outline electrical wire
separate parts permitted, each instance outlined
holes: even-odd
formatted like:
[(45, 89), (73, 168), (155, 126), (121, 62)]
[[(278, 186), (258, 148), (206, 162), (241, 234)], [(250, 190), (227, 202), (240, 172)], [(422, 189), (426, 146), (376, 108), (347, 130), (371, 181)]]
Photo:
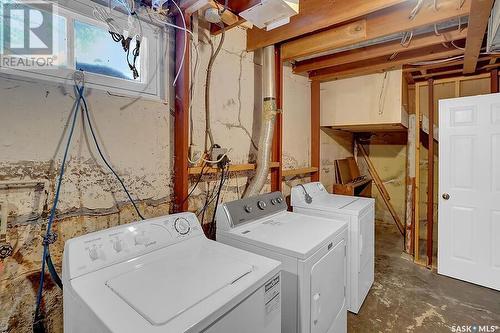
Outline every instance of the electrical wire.
[(417, 4), (416, 5), (410, 13), (409, 18), (411, 20), (413, 20), (417, 15), (421, 9), (424, 2), (424, 0), (418, 0)]
[(199, 184), (201, 180), (204, 175), (205, 168), (209, 165), (208, 164), (204, 164), (202, 168), (195, 184), (192, 188), (188, 194), (183, 200), (181, 204), (181, 206), (187, 201)]
[(132, 204), (137, 214), (141, 220), (145, 220), (144, 216), (142, 215), (133, 199), (130, 194), (123, 181), (110, 164), (105, 157), (102, 151), (96, 136), (88, 110), (88, 106), (85, 98), (83, 94), (84, 90), (84, 86), (82, 84), (82, 88), (78, 88), (79, 98), (82, 100), (83, 104), (85, 117), (91, 133), (94, 143), (99, 154), (102, 160), (118, 181), (126, 194), (129, 200)]

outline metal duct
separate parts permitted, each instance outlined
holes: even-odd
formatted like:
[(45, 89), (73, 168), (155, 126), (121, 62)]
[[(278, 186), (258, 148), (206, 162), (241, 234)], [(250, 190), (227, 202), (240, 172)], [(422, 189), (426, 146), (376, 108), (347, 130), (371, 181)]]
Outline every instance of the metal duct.
[(268, 177), (269, 171), (273, 137), (277, 110), (275, 72), (275, 67), (274, 46), (267, 46), (263, 50), (263, 107), (259, 143), (259, 149), (257, 157), (257, 163), (256, 174), (252, 179), (244, 195), (246, 197), (254, 196), (260, 193), (266, 182)]

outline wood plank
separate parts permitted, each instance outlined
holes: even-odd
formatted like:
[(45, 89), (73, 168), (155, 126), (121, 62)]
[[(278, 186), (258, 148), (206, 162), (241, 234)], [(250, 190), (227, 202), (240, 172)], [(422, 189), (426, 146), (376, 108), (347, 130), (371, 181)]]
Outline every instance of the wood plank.
[(493, 69), (490, 73), (491, 78), (490, 91), (492, 93), (498, 93), (499, 91), (499, 81), (498, 76), (499, 72), (498, 69)]
[[(281, 112), (276, 115), (275, 126), (272, 145), (272, 161), (276, 161), (280, 164), (277, 168), (271, 169), (271, 191), (282, 191), (282, 161), (283, 139), (283, 117)], [(275, 67), (276, 89), (276, 95), (277, 97), (276, 104), (279, 111), (283, 108), (283, 63), (281, 60), (281, 50), (280, 46), (275, 46)]]
[(295, 74), (300, 74), (319, 69), (375, 58), (383, 56), (389, 57), (396, 52), (402, 52), (440, 44), (447, 41), (453, 41), (463, 39), (467, 36), (467, 28), (461, 31), (457, 30), (442, 32), (440, 36), (437, 36), (433, 33), (420, 36), (413, 38), (409, 46), (405, 48), (401, 45), (400, 41), (393, 42), (357, 49), (303, 61), (296, 63), (293, 69)]
[(420, 89), (421, 85), (417, 82), (415, 85), (415, 130), (414, 135), (415, 139), (415, 151), (414, 174), (415, 172), (414, 184), (413, 191), (414, 189), (413, 198), (413, 221), (414, 225), (413, 229), (414, 253), (414, 261), (419, 263), (420, 257), (420, 245), (419, 240), (420, 236), (420, 207), (419, 209), (420, 201), (420, 148), (421, 144), (420, 133), (420, 117), (421, 113), (420, 102)]
[(404, 65), (425, 61), (447, 58), (463, 54), (463, 50), (453, 49), (448, 49), (441, 45), (436, 45), (431, 47), (414, 50), (399, 54), (397, 58), (388, 62), (386, 58), (381, 58), (368, 60), (345, 65), (332, 67), (311, 72), (309, 76), (310, 80), (318, 80), (324, 82), (344, 78), (381, 72), (389, 70), (397, 69)]
[(312, 81), (311, 84), (311, 166), (317, 168), (317, 172), (313, 173), (311, 176), (311, 181), (320, 181), (320, 173), (319, 171), (321, 166), (320, 159), (320, 148), (321, 144), (320, 137), (321, 133), (320, 124), (320, 81)]
[[(190, 70), (189, 66), (183, 66), (175, 87), (175, 106), (174, 129), (174, 182), (173, 186), (174, 190), (174, 197), (173, 212), (180, 212), (188, 210), (188, 202), (187, 198), (189, 185), (188, 167), (189, 127), (190, 84)], [(175, 66), (177, 72), (181, 65), (181, 58), (185, 37), (184, 33), (177, 29), (175, 34), (176, 42), (176, 53)], [(191, 19), (189, 15), (180, 14), (176, 16), (176, 24), (182, 24), (182, 17), (179, 15), (184, 15), (186, 24), (190, 24)], [(188, 47), (186, 47), (184, 63), (189, 65), (190, 61), (190, 43), (188, 43)]]
[[(431, 268), (433, 259), (433, 237), (434, 215), (434, 131), (429, 129), (428, 138), (428, 156), (427, 199), (427, 266)], [(428, 109), (429, 127), (432, 128), (434, 123), (434, 113), (435, 109), (434, 104), (434, 83), (433, 79), (428, 79)]]
[[(416, 80), (427, 79), (432, 77), (448, 75), (458, 74), (463, 72), (463, 69), (456, 69), (452, 70), (448, 70), (446, 71), (429, 73), (424, 75), (418, 75), (414, 76), (415, 81)], [(494, 67), (500, 67), (500, 64), (494, 64), (492, 65), (487, 65), (476, 69), (476, 72), (479, 72), (489, 70)]]
[[(229, 171), (232, 172), (236, 172), (251, 171), (256, 169), (256, 165), (254, 164), (240, 164), (236, 165), (230, 165), (229, 167)], [(198, 175), (202, 172), (202, 168), (203, 167), (199, 166), (197, 167), (193, 167), (189, 168), (189, 175)], [(213, 174), (220, 173), (220, 169), (218, 168), (214, 168), (210, 167), (205, 169), (203, 172), (205, 174)], [(270, 168), (275, 169), (280, 167), (280, 163), (278, 162), (271, 162)]]
[(362, 20), (340, 26), (329, 30), (328, 37), (327, 39), (320, 33), (314, 34), (305, 39), (300, 39), (286, 43), (283, 46), (282, 56), (284, 61), (291, 60), (300, 57), (304, 57), (313, 54), (319, 53), (326, 49), (333, 49), (353, 44), (362, 41), (366, 39), (366, 20)]
[(318, 170), (320, 170), (316, 167), (308, 167), (304, 168), (300, 168), (294, 169), (283, 170), (283, 174), (282, 172), (283, 177), (291, 177), (299, 175), (310, 174), (318, 173)]
[(369, 172), (379, 191), (383, 200), (386, 205), (398, 228), (403, 237), (405, 233), (404, 227), (394, 208), (390, 202), (390, 198), (388, 193), (385, 187), (368, 155), (362, 144), (358, 144), (359, 150), (361, 154), (367, 163)]
[(250, 51), (270, 45), (282, 42), (306, 34), (367, 15), (370, 13), (402, 3), (411, 1), (405, 0), (338, 0), (334, 1), (316, 0), (302, 0), (300, 3), (300, 13), (290, 18), (289, 24), (277, 28), (269, 31), (259, 29), (255, 27), (247, 32), (247, 50)]
[(494, 0), (474, 0), (470, 8), (470, 12), (468, 24), (469, 29), (465, 49), (465, 59), (463, 71), (464, 74), (471, 74), (475, 72), (480, 51), (483, 41), (492, 7)]
[[(367, 16), (366, 19), (366, 28), (367, 32), (365, 40), (370, 40), (407, 31), (411, 31), (423, 27), (430, 26), (459, 17), (468, 15), (470, 6), (471, 0), (465, 0), (464, 6), (458, 10), (457, 0), (439, 0), (439, 10), (435, 11), (431, 1), (425, 2), (417, 16), (411, 21), (408, 16), (415, 5), (415, 2), (409, 1), (393, 7)], [(307, 47), (311, 45), (310, 40), (318, 40), (327, 41), (331, 38), (339, 38), (337, 32), (338, 27), (326, 30), (300, 38), (289, 43), (293, 43), (296, 53), (288, 52), (286, 58), (293, 59), (297, 59), (305, 55), (313, 53)], [(314, 46), (314, 54), (322, 53), (332, 51), (331, 47), (326, 43), (322, 46)], [(287, 42), (282, 47), (287, 48)]]

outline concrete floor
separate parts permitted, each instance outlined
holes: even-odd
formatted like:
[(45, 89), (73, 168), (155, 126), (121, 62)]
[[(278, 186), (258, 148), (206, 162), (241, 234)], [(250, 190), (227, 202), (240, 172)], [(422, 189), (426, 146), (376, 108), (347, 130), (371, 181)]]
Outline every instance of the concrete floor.
[[(403, 242), (401, 237), (396, 228), (391, 225), (379, 223), (376, 227), (375, 282), (358, 315), (348, 314), (348, 333), (359, 332), (365, 333), (380, 332), (453, 332), (453, 326), (461, 325), (486, 325), (497, 327), (495, 331), (500, 332), (500, 292), (442, 276), (414, 264), (402, 254)], [(469, 331), (462, 330), (457, 332), (480, 332), (479, 328), (471, 327)], [(481, 332), (495, 332), (491, 330)]]

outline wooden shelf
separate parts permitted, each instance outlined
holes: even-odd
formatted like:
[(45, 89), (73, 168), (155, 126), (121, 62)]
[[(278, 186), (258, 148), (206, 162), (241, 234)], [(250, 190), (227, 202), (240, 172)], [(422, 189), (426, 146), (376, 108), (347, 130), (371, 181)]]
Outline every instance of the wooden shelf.
[[(241, 164), (237, 165), (230, 165), (229, 170), (230, 172), (247, 171), (255, 170), (256, 166), (255, 164)], [(196, 175), (201, 173), (202, 167), (190, 167), (188, 173), (189, 171), (189, 175)], [(213, 168), (211, 167), (204, 170), (204, 174), (209, 174), (220, 173), (220, 169), (218, 168)], [(271, 168), (277, 168), (280, 166), (279, 162), (271, 162)]]
[(303, 168), (284, 170), (282, 171), (282, 175), (283, 177), (287, 177), (299, 175), (306, 174), (314, 173), (319, 171), (319, 168), (315, 167), (305, 167), (307, 168)]

